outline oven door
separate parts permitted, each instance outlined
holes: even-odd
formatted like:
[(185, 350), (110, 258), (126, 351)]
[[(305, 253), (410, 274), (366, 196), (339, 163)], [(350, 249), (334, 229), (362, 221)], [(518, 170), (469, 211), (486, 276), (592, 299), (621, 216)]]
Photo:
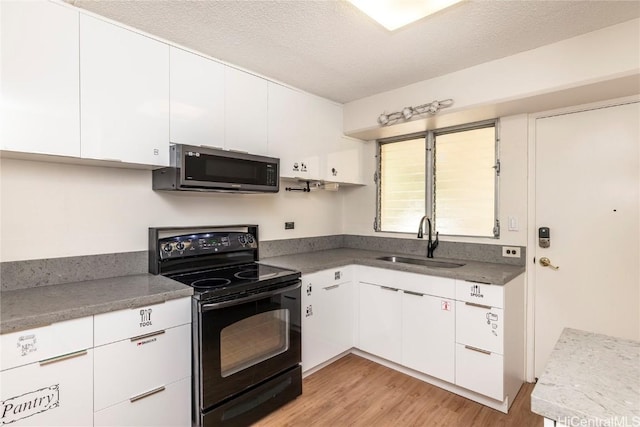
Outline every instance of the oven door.
[(200, 340), (198, 352), (199, 358), (199, 383), (200, 411), (206, 411), (213, 406), (301, 363), (301, 306), (300, 281), (296, 280), (279, 289), (235, 300), (201, 305), (198, 319)]

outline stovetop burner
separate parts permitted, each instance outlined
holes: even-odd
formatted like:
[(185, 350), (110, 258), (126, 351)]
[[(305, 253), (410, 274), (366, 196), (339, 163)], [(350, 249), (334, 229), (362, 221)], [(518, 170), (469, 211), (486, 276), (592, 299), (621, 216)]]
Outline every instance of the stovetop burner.
[(265, 287), (281, 282), (295, 280), (300, 276), (299, 272), (257, 263), (250, 263), (189, 272), (172, 274), (167, 277), (193, 287), (195, 295), (202, 299), (210, 299), (232, 294), (241, 294), (249, 292), (254, 289)]

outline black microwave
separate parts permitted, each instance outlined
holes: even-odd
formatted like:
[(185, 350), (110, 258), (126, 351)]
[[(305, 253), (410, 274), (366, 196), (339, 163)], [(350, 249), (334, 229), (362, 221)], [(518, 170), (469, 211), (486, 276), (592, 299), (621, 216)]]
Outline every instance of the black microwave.
[(170, 167), (153, 170), (153, 190), (210, 191), (216, 191), (246, 193), (274, 193), (279, 191), (279, 159), (270, 157), (220, 149), (177, 144), (170, 147)]

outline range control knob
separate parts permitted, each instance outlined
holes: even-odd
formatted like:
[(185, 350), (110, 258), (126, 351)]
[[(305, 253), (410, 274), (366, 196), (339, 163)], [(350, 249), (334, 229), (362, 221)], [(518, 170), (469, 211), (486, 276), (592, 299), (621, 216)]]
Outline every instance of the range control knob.
[(247, 234), (247, 238), (246, 236), (247, 241), (249, 244), (253, 244), (254, 242), (254, 238), (251, 234)]
[(169, 253), (173, 250), (172, 245), (169, 243), (165, 244), (162, 248), (164, 252)]
[(176, 245), (176, 249), (180, 251), (184, 250), (185, 246), (183, 242), (178, 242)]
[(240, 234), (238, 237), (238, 240), (240, 244), (244, 246), (245, 245), (247, 241), (245, 236), (244, 234)]

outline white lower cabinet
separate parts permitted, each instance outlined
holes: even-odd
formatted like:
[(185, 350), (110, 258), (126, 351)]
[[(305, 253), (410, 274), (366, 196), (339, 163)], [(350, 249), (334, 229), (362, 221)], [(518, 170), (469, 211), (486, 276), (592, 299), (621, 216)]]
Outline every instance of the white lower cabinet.
[(152, 305), (59, 322), (47, 326), (0, 335), (0, 425), (30, 426), (186, 426), (191, 424), (191, 298), (187, 297)]
[(402, 337), (401, 333), (402, 317), (402, 293), (398, 288), (359, 282), (359, 328), (358, 347), (362, 350), (396, 363), (402, 363)]
[(191, 326), (186, 324), (181, 326), (172, 328), (137, 338), (125, 340), (95, 348), (95, 381), (94, 410), (99, 411), (117, 403), (134, 399), (150, 390), (154, 390), (190, 376), (191, 346)]
[(165, 426), (170, 427), (190, 425), (191, 405), (191, 381), (189, 377), (148, 391), (146, 396), (138, 399), (128, 399), (120, 403), (97, 412), (94, 417), (94, 425), (107, 427), (118, 426)]
[(191, 418), (190, 406), (191, 388), (181, 386), (182, 382), (190, 383), (191, 367), (191, 331), (190, 298), (181, 298), (154, 305), (116, 311), (95, 316), (95, 362), (94, 423), (98, 425), (123, 426), (142, 425), (146, 426), (189, 425)]
[(347, 267), (333, 269), (314, 273), (303, 276), (303, 322), (302, 345), (302, 363), (303, 371), (309, 370), (352, 348), (354, 339), (354, 286), (351, 280), (351, 270)]
[(81, 351), (3, 371), (0, 373), (1, 395), (2, 400), (0, 425), (9, 424), (16, 427), (29, 426), (91, 426), (93, 419), (93, 350), (87, 349)]
[(455, 301), (448, 299), (404, 290), (402, 302), (402, 364), (408, 367), (448, 382), (454, 383), (455, 367)]
[(456, 346), (456, 385), (463, 387), (494, 399), (502, 401), (504, 397), (503, 364), (503, 356), (495, 353), (470, 346), (457, 343)]

